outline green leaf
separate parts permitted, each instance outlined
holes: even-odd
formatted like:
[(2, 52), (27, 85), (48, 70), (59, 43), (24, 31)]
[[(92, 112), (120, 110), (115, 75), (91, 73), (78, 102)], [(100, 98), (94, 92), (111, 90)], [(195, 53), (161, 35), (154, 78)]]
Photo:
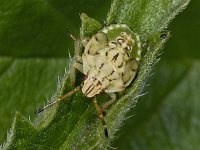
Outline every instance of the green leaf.
[(118, 133), (119, 139), (115, 140), (112, 146), (121, 149), (194, 149), (198, 149), (200, 137), (198, 131), (200, 127), (199, 118), (199, 91), (200, 87), (199, 76), (199, 63), (200, 53), (196, 50), (200, 48), (198, 44), (198, 35), (200, 34), (200, 30), (198, 30), (200, 23), (197, 19), (200, 14), (196, 13), (198, 10), (199, 1), (191, 1), (191, 2), (187, 9), (179, 16), (175, 20), (170, 26), (170, 30), (172, 30), (172, 37), (166, 47), (161, 60), (157, 65), (153, 72), (154, 74), (151, 78), (149, 85), (145, 90), (144, 93), (149, 92), (145, 96), (141, 97), (135, 109), (130, 112), (128, 116), (132, 116)]
[(163, 1), (157, 0), (150, 0), (152, 1), (146, 0), (121, 0), (123, 1), (118, 0), (114, 0), (109, 14), (107, 20), (108, 24), (115, 23), (124, 23), (128, 25), (135, 31), (146, 38), (147, 38), (151, 35), (153, 35), (167, 27), (167, 26), (172, 19), (181, 11), (187, 6), (190, 0), (161, 0)]
[[(173, 17), (187, 5), (190, 1), (175, 1), (176, 6), (175, 8), (174, 2), (168, 1), (142, 1), (144, 5), (143, 9), (147, 11), (146, 16), (141, 13), (141, 10), (130, 7), (127, 9), (128, 4), (130, 4), (130, 0), (124, 0), (122, 4), (118, 0), (112, 2), (112, 8), (108, 16), (108, 24), (113, 23), (126, 23), (144, 38), (149, 41), (150, 49), (144, 57), (138, 73), (138, 77), (126, 91), (124, 95), (120, 98), (118, 102), (112, 106), (112, 108), (108, 110), (106, 120), (108, 126), (110, 139), (105, 139), (103, 132), (103, 128), (96, 115), (95, 109), (90, 100), (83, 96), (81, 92), (78, 92), (66, 100), (59, 104), (52, 107), (43, 113), (41, 113), (31, 124), (18, 113), (16, 114), (14, 123), (4, 146), (5, 149), (13, 149), (17, 147), (47, 149), (94, 149), (105, 148), (110, 145), (110, 141), (114, 139), (114, 134), (122, 124), (124, 122), (126, 113), (135, 105), (148, 76), (153, 66), (157, 62), (157, 58), (159, 51), (163, 46), (168, 38), (161, 40), (160, 37), (160, 33)], [(70, 84), (67, 71), (59, 83), (57, 90), (53, 98), (58, 97), (62, 95), (73, 88)], [(92, 33), (97, 30), (96, 22), (94, 25), (87, 29), (87, 32), (81, 32), (84, 34)], [(98, 102), (102, 103), (108, 98), (107, 96), (103, 97), (98, 97)], [(154, 5), (155, 6), (159, 7), (157, 9), (163, 11), (156, 17)], [(143, 24), (150, 18), (154, 21), (148, 21), (148, 26)], [(131, 21), (135, 19), (137, 26), (134, 26)], [(86, 27), (85, 22), (82, 22), (82, 27)], [(93, 19), (87, 19), (92, 21), (91, 24), (95, 23)], [(138, 21), (136, 16), (140, 16)], [(8, 66), (10, 62), (5, 62)], [(153, 27), (150, 31), (149, 27)], [(132, 15), (136, 13), (139, 15)], [(41, 79), (39, 76), (37, 79)], [(26, 133), (29, 131), (30, 129), (30, 133)], [(126, 12), (127, 14), (120, 11)]]
[[(150, 86), (146, 88), (145, 92), (149, 91), (147, 95), (141, 98), (134, 112), (129, 113), (129, 115), (137, 114), (133, 118), (128, 120), (128, 124), (122, 128), (120, 136), (118, 140), (116, 140), (114, 146), (125, 149), (191, 149), (195, 149), (199, 147), (199, 134), (195, 133), (200, 129), (199, 122), (199, 118), (198, 114), (200, 113), (199, 108), (199, 91), (200, 83), (198, 79), (200, 71), (199, 67), (200, 61), (192, 61), (188, 59), (174, 59), (168, 60), (164, 59), (157, 67), (157, 70), (150, 83)], [(127, 131), (127, 128), (132, 129)], [(160, 79), (162, 76), (162, 82)]]
[(102, 25), (94, 19), (88, 17), (87, 15), (83, 13), (84, 14), (81, 14), (82, 25), (81, 27), (80, 34), (81, 38), (93, 35), (94, 34), (100, 30), (102, 29)]

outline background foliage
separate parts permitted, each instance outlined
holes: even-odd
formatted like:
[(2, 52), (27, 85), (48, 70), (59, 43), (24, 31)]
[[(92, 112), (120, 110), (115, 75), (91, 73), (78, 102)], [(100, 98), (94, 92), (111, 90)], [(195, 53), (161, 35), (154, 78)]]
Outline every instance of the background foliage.
[[(0, 19), (0, 108), (0, 125), (0, 144), (4, 141), (6, 136), (6, 132), (10, 127), (16, 110), (21, 112), (24, 116), (28, 117), (32, 120), (36, 106), (43, 105), (46, 96), (50, 96), (55, 89), (57, 76), (62, 75), (66, 64), (67, 49), (72, 50), (72, 43), (67, 35), (68, 30), (78, 34), (78, 29), (80, 25), (79, 12), (85, 12), (90, 16), (102, 22), (105, 20), (106, 14), (110, 6), (110, 2), (105, 0), (101, 1), (84, 0), (76, 2), (63, 0), (58, 2), (54, 0), (42, 1), (31, 0), (27, 2), (23, 0), (12, 0), (8, 2), (0, 0)], [(155, 67), (154, 74), (149, 82), (151, 84), (145, 89), (149, 93), (142, 97), (137, 105), (130, 115), (134, 115), (119, 132), (119, 139), (112, 145), (115, 147), (130, 149), (130, 148), (141, 149), (162, 149), (164, 144), (167, 149), (171, 148), (190, 149), (195, 149), (199, 147), (199, 143), (200, 137), (197, 132), (200, 128), (199, 115), (199, 97), (200, 87), (199, 76), (200, 72), (199, 65), (200, 65), (199, 58), (200, 54), (198, 42), (199, 40), (200, 25), (198, 9), (199, 2), (194, 0), (185, 11), (176, 18), (171, 24), (169, 28), (172, 32), (172, 36), (165, 49), (160, 62)]]

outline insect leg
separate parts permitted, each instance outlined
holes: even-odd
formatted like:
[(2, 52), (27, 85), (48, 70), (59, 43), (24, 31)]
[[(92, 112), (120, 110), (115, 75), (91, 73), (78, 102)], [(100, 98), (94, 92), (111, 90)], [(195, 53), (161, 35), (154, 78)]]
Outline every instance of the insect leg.
[(91, 37), (84, 37), (81, 42), (84, 47), (86, 47), (86, 46), (88, 43)]
[(78, 63), (74, 63), (73, 66), (75, 68), (81, 72), (83, 73), (83, 65), (77, 62)]
[(76, 87), (74, 90), (73, 90), (67, 93), (63, 96), (57, 99), (58, 100), (51, 101), (45, 106), (38, 109), (35, 113), (36, 114), (40, 113), (41, 112), (55, 104), (61, 101), (70, 96), (81, 89), (81, 86)]
[(77, 56), (80, 56), (81, 51), (82, 47), (81, 41), (75, 37), (72, 33), (69, 33), (69, 34), (72, 39), (74, 43), (75, 54), (75, 58)]
[[(70, 78), (73, 85), (74, 85), (76, 80), (75, 81), (76, 77), (76, 69), (77, 69), (82, 72), (83, 72), (82, 69), (82, 57), (80, 55), (82, 49), (82, 45), (79, 39), (76, 39), (75, 36), (70, 33), (69, 34), (72, 39), (74, 43), (75, 54), (73, 60), (72, 59), (72, 64), (70, 68)], [(81, 65), (77, 65), (77, 63), (79, 64)]]
[(114, 93), (106, 93), (111, 97), (111, 101), (110, 99), (109, 101), (104, 103), (101, 108), (102, 108), (103, 111), (106, 109), (116, 101), (116, 94)]
[(101, 123), (103, 124), (105, 137), (108, 138), (108, 131), (106, 123), (104, 119), (103, 112), (98, 104), (96, 100), (96, 96), (95, 96), (92, 101), (93, 101), (95, 107), (98, 113)]

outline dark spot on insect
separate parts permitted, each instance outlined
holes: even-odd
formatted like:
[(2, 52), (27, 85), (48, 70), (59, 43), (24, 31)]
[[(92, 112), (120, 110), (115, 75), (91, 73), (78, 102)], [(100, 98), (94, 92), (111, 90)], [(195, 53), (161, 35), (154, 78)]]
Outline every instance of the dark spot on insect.
[[(88, 95), (91, 90), (89, 92), (90, 87), (91, 89), (92, 83), (85, 92), (86, 93), (88, 93)], [(94, 89), (94, 86), (93, 87)]]
[(93, 87), (87, 92), (87, 96), (95, 87), (96, 86), (91, 86)]
[(123, 78), (124, 74), (122, 71), (122, 76)]
[(101, 54), (98, 52), (96, 52), (96, 54)]
[(98, 80), (97, 86), (101, 85), (103, 84), (99, 81)]
[(112, 80), (112, 81), (117, 80), (120, 78), (115, 78), (113, 79)]
[(109, 78), (108, 80), (111, 82), (112, 82), (112, 79)]
[(123, 63), (122, 63), (117, 67), (120, 68), (123, 66)]
[(102, 63), (99, 69), (101, 69), (104, 65), (104, 63)]
[(95, 82), (97, 80), (94, 76), (93, 78), (93, 82)]
[(98, 43), (99, 40), (95, 35), (95, 39)]
[(136, 69), (132, 69), (133, 72), (136, 72)]
[(108, 51), (106, 51), (106, 56), (108, 56)]
[(118, 53), (114, 56), (113, 56), (112, 60), (114, 60), (114, 63), (116, 61), (119, 55), (119, 53)]
[(87, 53), (90, 54), (90, 51), (91, 45), (90, 45)]
[(115, 72), (114, 71), (113, 69), (110, 75), (111, 75)]
[(126, 53), (127, 57), (129, 58), (130, 57), (129, 53)]
[(116, 42), (115, 41), (111, 41), (111, 45), (112, 44), (116, 45)]
[(127, 82), (124, 82), (125, 85), (128, 81), (125, 81)]

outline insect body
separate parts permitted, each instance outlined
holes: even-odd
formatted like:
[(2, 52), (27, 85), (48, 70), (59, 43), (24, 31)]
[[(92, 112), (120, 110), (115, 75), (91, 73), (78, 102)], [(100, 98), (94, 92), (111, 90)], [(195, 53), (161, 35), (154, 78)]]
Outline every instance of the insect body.
[(115, 92), (119, 92), (124, 90), (126, 86), (128, 86), (134, 78), (138, 67), (141, 56), (141, 43), (138, 35), (136, 34), (125, 25), (123, 24), (121, 25), (117, 24), (115, 25), (111, 25), (107, 27), (100, 31), (92, 37), (86, 45), (84, 52), (82, 55), (83, 72), (87, 77), (85, 81), (83, 86), (82, 91), (87, 97), (92, 97), (99, 93), (103, 91), (109, 94), (114, 94)]
[[(93, 101), (99, 115), (101, 121), (104, 126), (105, 132), (106, 137), (108, 137), (108, 133), (105, 122), (103, 118), (103, 110), (113, 103), (116, 99), (115, 93), (122, 91), (129, 85), (136, 75), (140, 60), (142, 51), (140, 37), (130, 29), (127, 25), (123, 24), (114, 24), (104, 28), (91, 37), (87, 43), (83, 38), (81, 42), (84, 47), (83, 54), (79, 55), (81, 48), (79, 42), (72, 36), (74, 40), (75, 44), (75, 60), (71, 68), (71, 79), (74, 84), (75, 80), (75, 69), (77, 69), (84, 74), (85, 78), (82, 88), (82, 91), (84, 95), (90, 98), (94, 96)], [(111, 100), (107, 102), (101, 107), (97, 104), (96, 97), (97, 93), (98, 94), (102, 92), (107, 93), (111, 98)], [(36, 113), (43, 111), (46, 108), (64, 99), (77, 91), (81, 89), (80, 85), (72, 91), (55, 101), (51, 102), (46, 106), (38, 110)]]

